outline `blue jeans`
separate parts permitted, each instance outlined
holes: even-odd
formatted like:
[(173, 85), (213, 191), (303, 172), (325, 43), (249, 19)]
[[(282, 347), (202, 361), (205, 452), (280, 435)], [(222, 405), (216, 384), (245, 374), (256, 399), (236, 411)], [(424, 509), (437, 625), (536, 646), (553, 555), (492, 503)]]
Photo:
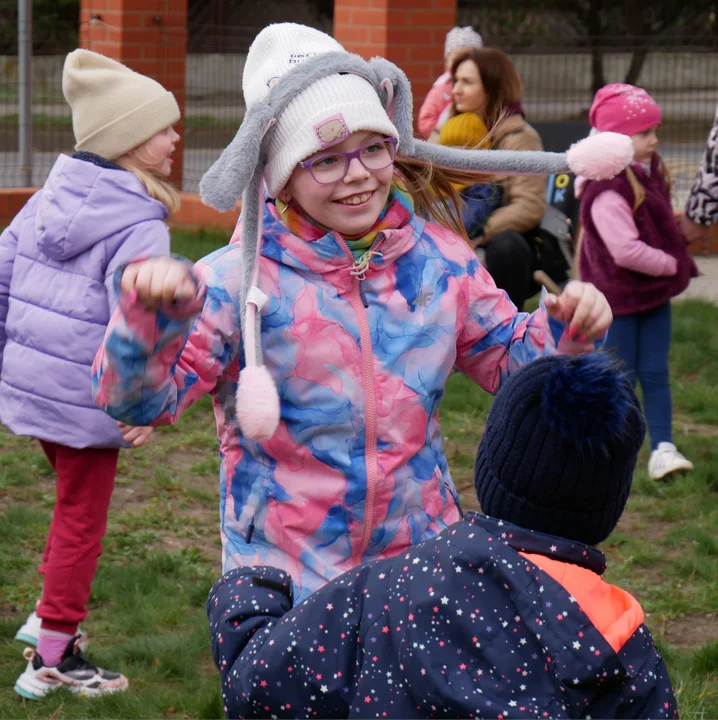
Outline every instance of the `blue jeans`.
[(644, 408), (652, 449), (655, 449), (660, 442), (671, 442), (672, 432), (672, 408), (668, 362), (671, 333), (671, 312), (670, 301), (656, 308), (639, 313), (615, 318), (609, 332), (605, 347), (614, 351), (621, 360), (634, 385), (639, 380), (643, 392)]

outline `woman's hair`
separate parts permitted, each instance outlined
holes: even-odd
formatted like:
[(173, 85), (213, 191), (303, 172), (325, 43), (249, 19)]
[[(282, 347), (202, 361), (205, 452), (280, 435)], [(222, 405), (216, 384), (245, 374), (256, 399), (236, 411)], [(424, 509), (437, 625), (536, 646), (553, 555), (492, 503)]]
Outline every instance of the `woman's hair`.
[[(520, 102), (523, 92), (523, 86), (519, 75), (513, 63), (505, 52), (495, 48), (469, 48), (457, 55), (453, 61), (451, 72), (453, 78), (460, 64), (470, 59), (477, 67), (487, 100), (483, 115), (489, 131), (495, 126), (509, 107)], [(455, 114), (455, 108), (452, 102), (452, 107)]]
[(468, 242), (469, 240), (462, 218), (461, 209), (463, 202), (455, 186), (463, 186), (486, 182), (497, 182), (496, 178), (487, 175), (437, 167), (428, 162), (412, 158), (397, 156), (394, 163), (394, 169), (401, 179), (412, 198), (415, 213), (449, 229), (456, 233)]
[[(629, 165), (625, 170), (627, 179), (634, 195), (633, 212), (634, 215), (645, 200), (645, 191), (642, 184), (638, 179)], [(658, 170), (661, 177), (666, 184), (666, 192), (670, 196), (672, 185), (672, 181), (668, 167), (664, 163), (663, 159), (659, 155), (659, 163)]]

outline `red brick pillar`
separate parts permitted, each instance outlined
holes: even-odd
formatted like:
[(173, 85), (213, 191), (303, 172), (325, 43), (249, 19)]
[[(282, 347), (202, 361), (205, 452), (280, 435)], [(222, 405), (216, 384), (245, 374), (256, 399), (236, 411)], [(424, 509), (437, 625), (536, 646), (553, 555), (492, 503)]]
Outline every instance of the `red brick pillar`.
[(334, 21), (334, 36), (348, 50), (368, 59), (373, 56), (380, 55), (395, 63), (406, 73), (412, 85), (415, 117), (426, 94), (435, 80), (443, 71), (443, 52), (445, 36), (456, 20), (456, 0), (335, 0)]
[[(81, 0), (80, 37), (81, 47), (100, 53), (119, 61), (136, 71), (154, 78), (174, 94), (184, 117), (187, 40), (187, 0)], [(180, 139), (175, 153), (172, 179), (181, 188), (182, 177), (183, 143)], [(183, 137), (184, 119), (175, 126), (178, 133)]]

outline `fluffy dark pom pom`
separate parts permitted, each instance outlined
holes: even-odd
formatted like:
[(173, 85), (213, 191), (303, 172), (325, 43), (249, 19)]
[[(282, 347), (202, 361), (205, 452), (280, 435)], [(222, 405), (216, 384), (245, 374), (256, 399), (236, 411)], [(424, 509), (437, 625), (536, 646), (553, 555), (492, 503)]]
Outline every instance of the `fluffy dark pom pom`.
[(611, 438), (619, 438), (625, 435), (630, 414), (636, 411), (636, 398), (629, 381), (614, 359), (605, 353), (592, 353), (584, 355), (562, 358), (563, 362), (552, 370), (546, 382), (542, 399), (542, 409), (552, 430), (578, 447), (589, 446), (595, 449), (608, 445)]

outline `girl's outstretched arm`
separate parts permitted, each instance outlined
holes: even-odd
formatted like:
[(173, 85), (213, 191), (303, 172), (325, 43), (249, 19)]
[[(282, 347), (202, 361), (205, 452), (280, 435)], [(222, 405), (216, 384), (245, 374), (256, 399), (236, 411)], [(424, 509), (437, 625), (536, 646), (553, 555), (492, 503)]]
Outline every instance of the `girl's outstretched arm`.
[[(212, 266), (201, 261), (190, 270), (189, 262), (184, 264), (184, 273), (176, 272), (178, 261), (165, 258), (130, 265), (118, 271), (115, 279), (118, 295), (118, 305), (108, 327), (104, 341), (97, 354), (92, 369), (93, 394), (96, 404), (113, 417), (131, 425), (154, 425), (173, 424), (182, 412), (195, 401), (213, 390), (218, 379), (235, 359), (240, 337), (239, 321), (236, 305), (216, 276)], [(161, 294), (165, 291), (175, 301), (150, 297), (157, 287), (157, 267), (163, 263), (173, 263), (174, 278), (179, 280), (173, 291), (159, 284)], [(153, 262), (156, 270), (146, 286), (142, 286), (143, 272)], [(139, 280), (139, 284), (128, 283), (129, 276)]]
[(559, 352), (573, 354), (591, 351), (602, 345), (612, 316), (604, 296), (586, 283), (570, 282), (559, 300), (543, 291), (539, 308), (533, 313), (518, 312), (506, 293), (497, 287), (486, 270), (479, 266), (470, 281), (466, 320), (458, 339), (456, 366), (490, 393), (497, 392), (505, 378), (538, 357)]

